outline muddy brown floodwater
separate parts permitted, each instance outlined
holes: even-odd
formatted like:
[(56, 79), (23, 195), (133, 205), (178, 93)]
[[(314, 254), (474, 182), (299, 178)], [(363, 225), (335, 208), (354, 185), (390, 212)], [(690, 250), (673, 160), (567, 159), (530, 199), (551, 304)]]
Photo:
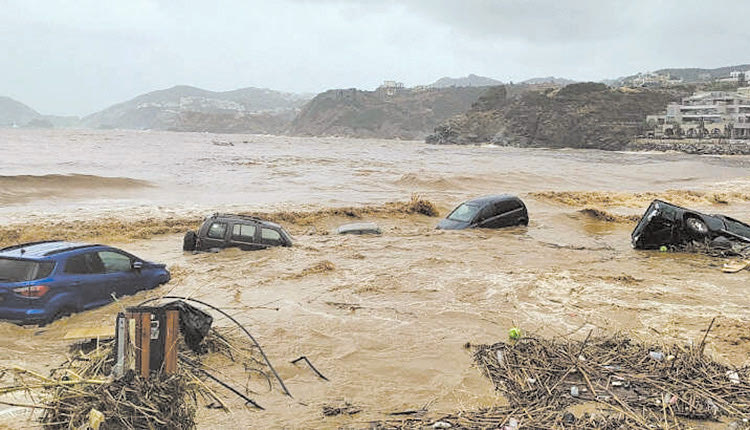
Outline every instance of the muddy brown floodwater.
[[(147, 259), (167, 263), (174, 276), (170, 284), (94, 311), (78, 314), (41, 328), (0, 323), (0, 365), (15, 365), (45, 371), (61, 362), (68, 351), (62, 337), (71, 327), (111, 325), (118, 309), (167, 292), (194, 297), (222, 307), (251, 329), (295, 397), (284, 397), (278, 388), (252, 396), (268, 410), (259, 412), (235, 405), (232, 415), (210, 409), (199, 411), (200, 428), (301, 428), (362, 427), (393, 412), (423, 408), (447, 412), (503, 403), (473, 364), (465, 345), (503, 341), (512, 325), (538, 335), (584, 337), (592, 329), (603, 334), (622, 330), (638, 338), (681, 342), (698, 341), (712, 317), (719, 316), (706, 350), (718, 360), (737, 365), (748, 363), (750, 317), (746, 291), (750, 273), (724, 274), (719, 270), (723, 261), (698, 255), (635, 251), (628, 244), (633, 219), (656, 197), (745, 220), (750, 219), (750, 158), (483, 147), (429, 146), (419, 142), (114, 131), (48, 131), (0, 130), (0, 220), (5, 233), (16, 228), (24, 239), (43, 234), (48, 225), (70, 220), (66, 237), (103, 240)], [(341, 215), (315, 217), (286, 225), (296, 238), (295, 247), (252, 252), (228, 250), (213, 254), (182, 253), (180, 234), (156, 227), (136, 239), (101, 222), (95, 235), (86, 226), (103, 219), (145, 223), (157, 227), (217, 210), (277, 212), (320, 211), (337, 206), (380, 205), (388, 201), (407, 201), (414, 192), (437, 204), (443, 214), (466, 197), (507, 192), (518, 194), (528, 203), (530, 226), (498, 231), (435, 231), (436, 218), (383, 210), (363, 219), (381, 224), (382, 236), (339, 236), (328, 233), (351, 218)], [(363, 410), (357, 415), (325, 418), (322, 406), (342, 406), (346, 401)], [(318, 379), (308, 368), (289, 363), (304, 354), (330, 381)]]

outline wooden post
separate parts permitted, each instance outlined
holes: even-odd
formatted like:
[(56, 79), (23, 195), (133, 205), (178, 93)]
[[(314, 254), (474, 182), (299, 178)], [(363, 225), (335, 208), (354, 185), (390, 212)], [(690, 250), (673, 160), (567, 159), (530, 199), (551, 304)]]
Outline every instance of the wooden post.
[(136, 320), (136, 343), (137, 353), (136, 364), (137, 370), (143, 378), (148, 378), (150, 371), (150, 353), (151, 314), (146, 312), (135, 314)]
[(167, 374), (175, 373), (177, 368), (177, 342), (179, 331), (179, 310), (166, 310), (166, 330), (164, 342), (164, 369)]

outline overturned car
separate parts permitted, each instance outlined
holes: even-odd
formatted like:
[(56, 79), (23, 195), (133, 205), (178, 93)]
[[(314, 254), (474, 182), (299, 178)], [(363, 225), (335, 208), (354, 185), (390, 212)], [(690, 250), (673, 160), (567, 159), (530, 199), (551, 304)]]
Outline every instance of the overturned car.
[(729, 253), (739, 253), (738, 248), (745, 250), (750, 246), (750, 225), (723, 215), (708, 215), (660, 200), (654, 200), (650, 205), (632, 233), (631, 240), (633, 247), (637, 249), (658, 249), (664, 246), (672, 248), (680, 248), (688, 251), (691, 246), (703, 245), (709, 249), (733, 251)]

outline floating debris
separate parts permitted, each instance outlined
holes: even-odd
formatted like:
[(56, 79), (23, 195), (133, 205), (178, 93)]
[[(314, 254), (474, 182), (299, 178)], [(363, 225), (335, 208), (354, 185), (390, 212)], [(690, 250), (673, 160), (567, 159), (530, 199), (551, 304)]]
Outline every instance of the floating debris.
[(341, 415), (353, 415), (357, 414), (361, 412), (361, 408), (356, 407), (349, 403), (350, 402), (345, 402), (344, 405), (337, 407), (330, 406), (325, 404), (322, 409), (324, 416), (329, 417)]
[[(584, 341), (548, 340), (526, 337), (516, 341), (477, 347), (475, 354), (475, 360), (512, 407), (528, 409), (536, 408), (563, 411), (570, 405), (586, 402), (595, 402), (613, 411), (619, 411), (644, 429), (654, 421), (663, 420), (666, 414), (673, 423), (677, 417), (716, 420), (720, 417), (745, 418), (750, 414), (750, 368), (734, 368), (717, 363), (703, 354), (704, 341), (698, 347), (673, 345), (647, 345), (620, 335), (611, 337), (591, 339)], [(584, 353), (587, 358), (584, 362), (575, 358)], [(503, 361), (497, 361), (498, 351), (502, 351)], [(534, 378), (535, 384), (528, 384), (529, 378)]]

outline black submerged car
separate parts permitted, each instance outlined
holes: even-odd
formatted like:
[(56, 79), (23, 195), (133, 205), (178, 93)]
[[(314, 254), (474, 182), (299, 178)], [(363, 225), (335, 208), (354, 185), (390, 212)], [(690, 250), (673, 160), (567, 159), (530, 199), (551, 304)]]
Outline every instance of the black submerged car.
[(684, 244), (694, 240), (703, 241), (712, 241), (720, 237), (730, 240), (737, 240), (750, 243), (750, 226), (738, 220), (722, 215), (708, 215), (659, 200), (654, 200), (650, 205), (632, 233), (631, 240), (633, 247), (639, 249), (657, 249), (663, 246)]
[(243, 250), (257, 250), (275, 246), (292, 246), (292, 238), (281, 225), (250, 216), (231, 214), (221, 214), (217, 213), (206, 218), (198, 231), (189, 231), (184, 235), (183, 250), (188, 251), (202, 251), (214, 249), (237, 247)]
[(437, 229), (452, 230), (470, 228), (499, 228), (520, 225), (528, 225), (528, 213), (525, 205), (518, 197), (506, 194), (486, 196), (467, 201), (456, 208), (444, 219), (438, 224)]

